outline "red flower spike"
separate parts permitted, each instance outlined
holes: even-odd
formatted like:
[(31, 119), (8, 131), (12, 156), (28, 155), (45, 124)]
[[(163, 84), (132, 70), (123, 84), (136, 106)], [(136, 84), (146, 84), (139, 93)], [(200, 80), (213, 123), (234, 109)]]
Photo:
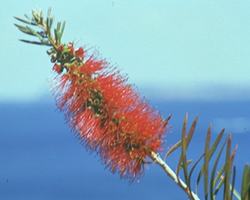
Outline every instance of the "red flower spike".
[(125, 110), (135, 104), (138, 98), (138, 95), (133, 91), (131, 86), (127, 85), (124, 84), (125, 80), (124, 80), (120, 77), (117, 76), (117, 74), (105, 75), (105, 74), (97, 77), (97, 81), (99, 86), (99, 89), (103, 94), (108, 101), (107, 100), (107, 105), (111, 108)]
[[(115, 134), (108, 130), (107, 129), (106, 135), (102, 149), (102, 155), (106, 164), (114, 171), (120, 171), (121, 176), (135, 177), (143, 172), (143, 166), (147, 156), (150, 151), (159, 151), (162, 142), (162, 138), (164, 131), (162, 120), (157, 113), (156, 113), (145, 104), (141, 102), (141, 104), (138, 104), (133, 110), (122, 113), (115, 116), (121, 120)], [(118, 141), (112, 146), (109, 141)], [(120, 133), (118, 131), (119, 129)]]
[[(113, 172), (118, 172), (123, 177), (127, 177), (134, 179), (143, 173), (144, 165), (151, 151), (157, 152), (161, 150), (162, 140), (165, 130), (165, 122), (150, 106), (140, 99), (136, 92), (126, 82), (126, 78), (122, 77), (118, 71), (110, 70), (108, 63), (104, 60), (98, 59), (93, 55), (85, 59), (85, 62), (72, 64), (67, 69), (64, 75), (59, 74), (56, 80), (55, 93), (57, 100), (58, 107), (64, 111), (72, 128), (86, 145), (89, 148), (96, 151), (101, 157), (106, 166)], [(74, 52), (77, 58), (84, 58), (84, 51), (81, 47)], [(73, 50), (73, 44), (69, 43), (68, 48)]]
[(106, 67), (108, 66), (107, 62), (103, 60), (99, 60), (95, 59), (93, 55), (87, 59), (85, 63), (82, 64), (79, 68), (79, 72), (83, 73), (84, 74), (91, 75), (98, 72), (99, 71), (100, 71)]

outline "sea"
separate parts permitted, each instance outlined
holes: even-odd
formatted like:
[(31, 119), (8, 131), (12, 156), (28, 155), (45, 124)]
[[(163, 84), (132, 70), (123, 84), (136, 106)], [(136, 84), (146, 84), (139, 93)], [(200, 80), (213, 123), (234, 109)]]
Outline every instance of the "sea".
[[(63, 113), (57, 110), (53, 100), (43, 100), (32, 102), (0, 102), (0, 200), (131, 200), (135, 199), (152, 200), (158, 199), (181, 200), (187, 199), (185, 194), (164, 172), (160, 167), (153, 163), (146, 164), (144, 173), (138, 180), (132, 181), (120, 178), (118, 174), (112, 174), (103, 164), (96, 152), (91, 152), (83, 146), (65, 121)], [(183, 101), (163, 101), (152, 98), (153, 100), (149, 102), (165, 118), (172, 114), (169, 126), (164, 138), (164, 147), (161, 153), (163, 157), (168, 149), (180, 139), (183, 120), (185, 115), (188, 114), (188, 129), (196, 116), (200, 117), (198, 123), (193, 140), (188, 148), (188, 158), (194, 162), (203, 152), (207, 129), (211, 125), (213, 141), (222, 128), (226, 128), (225, 135), (232, 134), (232, 147), (238, 146), (234, 164), (236, 168), (236, 188), (240, 190), (241, 178), (244, 165), (250, 162), (250, 101)], [(179, 150), (165, 160), (174, 170), (178, 161)], [(203, 195), (202, 179), (197, 193)], [(193, 187), (195, 191), (196, 172), (193, 178)]]

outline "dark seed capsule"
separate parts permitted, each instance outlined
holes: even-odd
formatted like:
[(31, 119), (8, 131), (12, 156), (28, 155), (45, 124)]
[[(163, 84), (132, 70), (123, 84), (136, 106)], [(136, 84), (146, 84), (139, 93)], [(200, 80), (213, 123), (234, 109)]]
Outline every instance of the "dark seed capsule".
[(52, 55), (51, 58), (51, 62), (53, 63), (57, 61), (57, 57), (54, 55)]

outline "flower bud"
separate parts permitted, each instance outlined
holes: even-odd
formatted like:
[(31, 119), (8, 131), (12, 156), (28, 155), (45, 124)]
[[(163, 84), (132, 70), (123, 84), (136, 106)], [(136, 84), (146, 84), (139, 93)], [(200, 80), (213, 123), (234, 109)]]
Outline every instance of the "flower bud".
[(64, 50), (64, 46), (62, 45), (60, 45), (57, 49), (57, 51), (62, 52)]
[(69, 54), (74, 55), (74, 50), (73, 43), (68, 43), (68, 47), (67, 45), (69, 52)]
[(63, 68), (62, 67), (62, 66), (58, 64), (54, 64), (53, 69), (53, 71), (57, 72), (59, 75), (61, 73)]
[(83, 59), (84, 55), (84, 51), (82, 47), (78, 48), (75, 52), (75, 56), (81, 59)]

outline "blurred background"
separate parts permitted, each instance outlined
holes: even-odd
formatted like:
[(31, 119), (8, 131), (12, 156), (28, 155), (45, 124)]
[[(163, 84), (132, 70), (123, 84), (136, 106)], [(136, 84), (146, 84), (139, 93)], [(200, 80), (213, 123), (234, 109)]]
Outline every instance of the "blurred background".
[[(165, 150), (179, 139), (183, 117), (188, 111), (190, 123), (196, 115), (200, 118), (196, 135), (189, 151), (190, 158), (195, 159), (202, 151), (206, 129), (211, 124), (214, 136), (225, 126), (227, 133), (232, 133), (234, 143), (239, 145), (236, 161), (238, 176), (237, 187), (239, 187), (243, 165), (250, 161), (249, 151), (250, 131), (250, 2), (246, 0), (238, 1), (192, 0), (188, 1), (150, 0), (105, 0), (61, 1), (10, 0), (2, 2), (0, 9), (0, 56), (1, 60), (0, 89), (0, 199), (23, 199), (28, 200), (51, 199), (80, 199), (96, 200), (115, 199), (143, 199), (148, 200), (168, 198), (179, 200), (186, 199), (185, 194), (156, 166), (146, 165), (145, 174), (139, 181), (132, 183), (120, 179), (118, 175), (112, 175), (102, 164), (98, 156), (85, 150), (65, 122), (63, 114), (57, 111), (54, 100), (50, 93), (51, 65), (46, 53), (47, 48), (20, 43), (18, 38), (28, 39), (13, 26), (15, 22), (13, 17), (31, 13), (31, 9), (41, 9), (46, 12), (50, 6), (57, 20), (66, 20), (66, 28), (63, 41), (73, 41), (79, 46), (91, 47), (100, 51), (101, 56), (108, 59), (112, 64), (120, 69), (122, 74), (128, 75), (128, 82), (134, 84), (135, 89), (155, 108), (166, 118), (172, 112), (171, 128), (166, 135)], [(177, 154), (167, 160), (172, 167), (176, 162)]]

